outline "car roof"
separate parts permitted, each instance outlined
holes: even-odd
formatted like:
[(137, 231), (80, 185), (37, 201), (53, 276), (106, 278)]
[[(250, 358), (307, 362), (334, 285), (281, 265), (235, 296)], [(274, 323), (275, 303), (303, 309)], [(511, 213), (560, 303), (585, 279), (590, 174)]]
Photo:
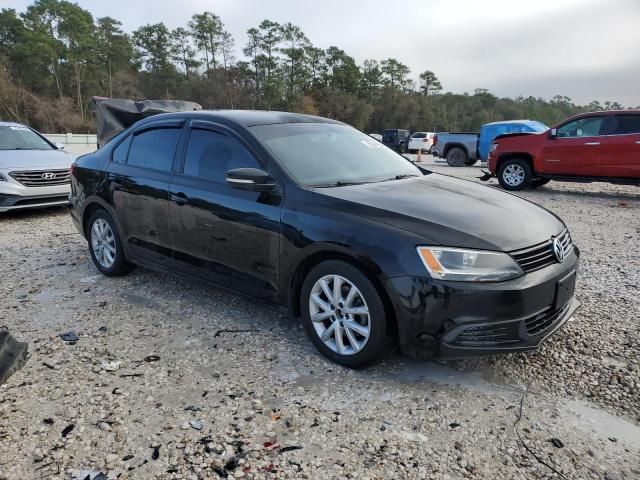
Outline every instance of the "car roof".
[(499, 121), (491, 122), (484, 125), (492, 125), (511, 124), (526, 124), (537, 123), (541, 123), (541, 122), (533, 120), (510, 120), (506, 121)]
[(180, 112), (154, 115), (147, 118), (141, 122), (151, 121), (163, 118), (185, 118), (205, 120), (223, 120), (245, 127), (274, 124), (303, 123), (344, 124), (339, 121), (311, 115), (287, 112), (275, 111), (245, 110), (201, 110), (199, 111)]

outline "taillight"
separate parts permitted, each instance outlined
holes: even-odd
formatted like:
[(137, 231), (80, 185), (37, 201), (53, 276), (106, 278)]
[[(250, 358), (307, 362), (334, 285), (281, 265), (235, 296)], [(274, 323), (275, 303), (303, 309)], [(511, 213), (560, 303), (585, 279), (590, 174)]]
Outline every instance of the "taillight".
[(427, 143), (428, 139), (426, 138), (425, 137), (422, 141), (425, 143)]

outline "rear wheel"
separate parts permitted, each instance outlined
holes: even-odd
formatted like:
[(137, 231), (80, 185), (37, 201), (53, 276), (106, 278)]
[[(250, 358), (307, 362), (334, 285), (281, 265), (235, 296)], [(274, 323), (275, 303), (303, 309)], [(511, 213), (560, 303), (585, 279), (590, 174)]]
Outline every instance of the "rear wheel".
[(388, 344), (387, 317), (383, 301), (376, 287), (363, 272), (351, 264), (337, 260), (329, 260), (318, 265), (311, 270), (303, 283), (300, 302), (303, 323), (307, 333), (318, 350), (330, 360), (350, 368), (362, 368), (383, 357)]
[(530, 186), (532, 179), (532, 173), (531, 168), (528, 163), (523, 159), (514, 158), (516, 159), (508, 159), (501, 164), (498, 170), (498, 180), (502, 188), (511, 191), (517, 191), (522, 190)]
[(398, 148), (399, 153), (402, 154), (406, 153), (406, 148), (404, 143), (401, 143)]
[(131, 265), (126, 261), (118, 229), (110, 215), (105, 210), (97, 210), (90, 218), (87, 227), (87, 239), (92, 260), (100, 272), (107, 276), (117, 276), (127, 274), (131, 269)]
[(467, 161), (467, 154), (462, 148), (458, 147), (453, 147), (447, 152), (446, 159), (448, 164), (453, 167), (460, 167), (464, 166)]

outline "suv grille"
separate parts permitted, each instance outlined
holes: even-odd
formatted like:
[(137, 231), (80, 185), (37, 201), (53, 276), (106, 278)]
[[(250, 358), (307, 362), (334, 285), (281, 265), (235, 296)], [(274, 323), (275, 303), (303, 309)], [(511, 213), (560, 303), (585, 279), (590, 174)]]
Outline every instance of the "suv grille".
[(497, 345), (519, 342), (518, 331), (518, 322), (507, 322), (509, 323), (480, 325), (470, 326), (455, 337), (455, 343), (459, 345), (470, 346), (478, 346)]
[(46, 170), (28, 171), (10, 172), (9, 175), (24, 186), (31, 187), (40, 187), (64, 185), (70, 183), (70, 169), (57, 169), (55, 170)]
[[(553, 243), (552, 239), (545, 242), (523, 249), (510, 252), (511, 255), (521, 267), (525, 273), (533, 272), (558, 262), (553, 249)], [(573, 246), (569, 232), (565, 229), (558, 237), (564, 250), (565, 258), (573, 250)]]

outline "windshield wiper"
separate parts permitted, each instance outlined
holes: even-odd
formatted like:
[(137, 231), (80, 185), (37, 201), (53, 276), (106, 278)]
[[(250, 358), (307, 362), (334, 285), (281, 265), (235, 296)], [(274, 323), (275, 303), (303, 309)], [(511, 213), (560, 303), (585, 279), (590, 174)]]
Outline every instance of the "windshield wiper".
[(311, 187), (316, 188), (323, 188), (340, 187), (345, 186), (360, 185), (369, 183), (373, 183), (375, 182), (367, 181), (352, 182), (346, 181), (336, 181), (338, 182), (324, 184), (312, 185), (311, 186)]

